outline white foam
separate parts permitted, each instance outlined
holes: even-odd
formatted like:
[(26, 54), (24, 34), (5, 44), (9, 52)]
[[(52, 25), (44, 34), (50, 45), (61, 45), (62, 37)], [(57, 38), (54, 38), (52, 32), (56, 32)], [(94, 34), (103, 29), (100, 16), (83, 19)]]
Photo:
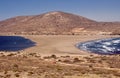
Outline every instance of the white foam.
[(104, 45), (103, 44), (103, 48), (104, 48), (109, 51), (113, 51), (113, 49)]
[(120, 40), (114, 40), (111, 42), (116, 43), (120, 43)]
[(113, 43), (109, 42), (104, 42), (103, 44), (107, 45), (111, 45)]
[(120, 46), (119, 48), (120, 44), (120, 38), (113, 38), (111, 39), (106, 39), (102, 40), (104, 39), (100, 40), (93, 41), (89, 42), (91, 41), (84, 43), (82, 43), (79, 47), (79, 48), (89, 51), (98, 53), (109, 54), (114, 54), (114, 52), (118, 53), (116, 52), (120, 53), (117, 51), (120, 51)]

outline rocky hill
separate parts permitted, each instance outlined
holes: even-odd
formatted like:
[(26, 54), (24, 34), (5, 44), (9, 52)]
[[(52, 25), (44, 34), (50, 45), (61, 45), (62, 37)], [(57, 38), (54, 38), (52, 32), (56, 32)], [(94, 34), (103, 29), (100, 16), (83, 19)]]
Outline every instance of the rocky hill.
[(97, 22), (93, 20), (91, 20), (87, 18), (73, 14), (57, 11), (55, 12), (50, 12), (38, 15), (28, 16), (19, 16), (2, 21), (0, 21), (0, 33), (4, 33), (17, 34), (48, 34), (46, 35), (53, 34), (51, 35), (56, 34), (56, 35), (59, 34), (93, 34), (97, 33), (102, 34), (110, 34), (110, 33), (119, 29), (120, 29), (120, 23), (114, 23), (110, 22), (112, 23), (106, 22)]

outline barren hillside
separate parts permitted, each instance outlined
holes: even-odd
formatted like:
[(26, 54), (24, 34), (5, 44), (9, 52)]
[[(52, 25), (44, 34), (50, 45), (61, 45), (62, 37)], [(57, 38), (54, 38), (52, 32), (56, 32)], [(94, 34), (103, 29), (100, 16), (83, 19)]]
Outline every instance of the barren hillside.
[(109, 32), (107, 33), (115, 31), (120, 29), (120, 23), (114, 23), (110, 22), (112, 23), (106, 22), (97, 22), (84, 17), (73, 14), (57, 11), (55, 12), (50, 12), (38, 15), (28, 16), (20, 16), (8, 19), (0, 22), (0, 33), (4, 33), (8, 32), (6, 33), (19, 34), (79, 34), (84, 33), (91, 34), (89, 33), (93, 34), (97, 32), (101, 33), (102, 31), (104, 33)]

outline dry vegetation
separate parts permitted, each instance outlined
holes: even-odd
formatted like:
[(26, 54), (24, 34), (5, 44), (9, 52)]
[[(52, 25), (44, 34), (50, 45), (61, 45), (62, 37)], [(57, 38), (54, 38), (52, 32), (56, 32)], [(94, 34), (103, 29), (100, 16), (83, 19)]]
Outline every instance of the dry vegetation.
[(22, 77), (31, 78), (73, 78), (83, 78), (81, 77), (90, 78), (96, 77), (99, 78), (119, 78), (120, 76), (120, 55), (114, 55), (110, 56), (104, 55), (106, 56), (96, 55), (92, 55), (85, 57), (87, 56), (63, 56), (57, 57), (56, 55), (46, 56), (50, 58), (39, 57), (41, 56), (38, 57), (37, 54), (32, 54), (32, 56), (30, 52), (30, 54), (25, 56), (26, 55), (21, 55), (16, 53), (14, 54), (12, 53), (5, 55), (1, 53), (0, 56), (0, 78), (24, 78)]

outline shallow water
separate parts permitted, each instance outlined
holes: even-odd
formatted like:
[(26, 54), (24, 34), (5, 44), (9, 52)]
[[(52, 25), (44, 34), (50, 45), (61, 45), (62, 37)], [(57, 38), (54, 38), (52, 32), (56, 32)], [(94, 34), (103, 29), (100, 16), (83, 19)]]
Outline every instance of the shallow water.
[(120, 38), (106, 38), (108, 39), (94, 40), (85, 42), (79, 43), (76, 45), (79, 49), (91, 52), (99, 54), (120, 54)]
[(35, 42), (32, 41), (23, 37), (19, 36), (0, 36), (0, 51), (17, 51), (25, 49), (31, 47), (35, 46)]

